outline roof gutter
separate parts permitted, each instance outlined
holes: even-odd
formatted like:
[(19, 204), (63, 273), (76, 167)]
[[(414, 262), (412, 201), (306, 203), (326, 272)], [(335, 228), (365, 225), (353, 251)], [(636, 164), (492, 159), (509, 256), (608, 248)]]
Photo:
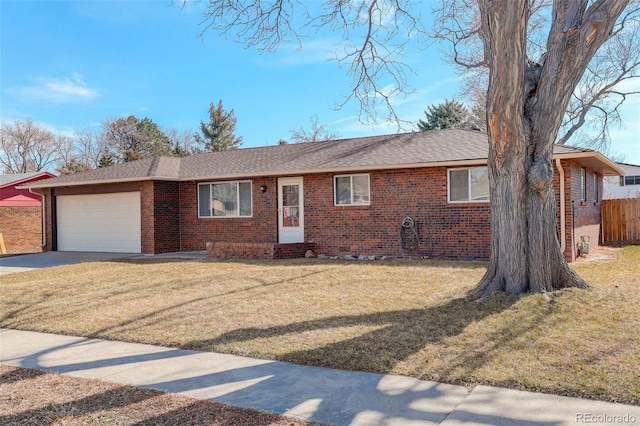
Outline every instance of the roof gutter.
[(559, 174), (560, 192), (560, 245), (561, 253), (564, 253), (566, 246), (566, 232), (565, 225), (566, 227), (565, 208), (565, 177), (564, 170), (561, 164), (561, 160), (558, 158), (556, 158), (556, 166), (558, 170)]
[(611, 160), (599, 152), (595, 151), (587, 151), (589, 152), (575, 153), (568, 153), (554, 154), (553, 157), (555, 159), (571, 159), (590, 158), (595, 158), (600, 161), (613, 170), (616, 174), (610, 174), (610, 176), (625, 176), (626, 174), (625, 170), (621, 168), (619, 164)]
[(30, 191), (29, 192), (35, 195), (39, 195), (41, 198), (41, 211), (42, 221), (41, 225), (42, 231), (42, 241), (41, 248), (45, 249), (47, 239), (46, 238), (46, 216), (45, 199), (45, 195), (41, 193), (39, 193), (33, 192), (32, 188), (26, 188)]
[[(411, 163), (384, 165), (378, 164), (332, 167), (323, 167), (304, 169), (296, 169), (273, 171), (262, 170), (251, 172), (242, 172), (236, 173), (230, 172), (219, 174), (215, 174), (183, 176), (144, 176), (110, 179), (96, 179), (88, 181), (79, 181), (48, 183), (44, 180), (19, 187), (19, 189), (40, 188), (48, 188), (68, 186), (78, 186), (108, 184), (112, 184), (153, 180), (162, 181), (176, 181), (181, 182), (186, 181), (219, 180), (244, 178), (289, 176), (319, 173), (338, 173), (380, 170), (409, 169), (427, 167), (448, 167), (471, 166), (481, 166), (487, 164), (487, 158), (478, 158), (474, 159), (467, 159), (418, 163)], [(627, 173), (617, 164), (601, 154), (594, 151), (581, 153), (572, 153), (554, 154), (553, 159), (557, 160), (561, 159), (596, 158), (623, 177)]]
[(40, 181), (25, 185), (16, 186), (17, 189), (25, 189), (32, 190), (30, 189), (50, 188), (72, 186), (80, 186), (93, 185), (108, 184), (123, 183), (156, 180), (176, 181), (179, 179), (168, 177), (134, 177), (132, 178), (112, 179), (84, 181), (68, 182), (62, 182), (45, 184), (46, 180), (42, 180), (43, 184), (39, 184)]
[(17, 189), (46, 188), (110, 184), (146, 181), (172, 181), (176, 182), (208, 180), (219, 180), (245, 178), (289, 176), (320, 173), (339, 173), (378, 170), (389, 170), (410, 168), (433, 167), (451, 167), (464, 165), (469, 166), (479, 166), (487, 164), (487, 159), (472, 159), (468, 160), (460, 160), (425, 163), (417, 163), (386, 165), (375, 165), (330, 167), (311, 169), (286, 170), (270, 172), (262, 171), (220, 174), (214, 175), (198, 175), (184, 177), (168, 176), (147, 176), (113, 179), (67, 182), (47, 183), (45, 179), (41, 185), (37, 182), (19, 187)]
[(379, 170), (387, 170), (410, 169), (428, 167), (449, 167), (472, 166), (481, 166), (487, 164), (487, 159), (475, 159), (471, 160), (461, 160), (425, 163), (419, 163), (388, 165), (384, 166), (378, 165), (350, 166), (334, 167), (314, 169), (308, 169), (288, 170), (271, 172), (259, 171), (252, 173), (233, 173), (214, 175), (206, 175), (182, 177), (178, 181), (222, 180), (227, 179), (250, 178), (269, 176), (270, 177), (295, 176), (311, 174), (332, 173), (361, 172)]

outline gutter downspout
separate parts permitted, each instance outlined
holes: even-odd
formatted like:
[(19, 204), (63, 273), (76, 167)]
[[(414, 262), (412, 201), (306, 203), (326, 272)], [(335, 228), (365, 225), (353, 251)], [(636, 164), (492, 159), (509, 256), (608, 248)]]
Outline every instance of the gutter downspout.
[(565, 228), (566, 224), (565, 211), (565, 176), (564, 171), (561, 165), (561, 160), (556, 157), (556, 166), (559, 172), (560, 194), (560, 247), (563, 254), (566, 248), (566, 232)]
[(46, 236), (46, 215), (45, 200), (45, 196), (43, 193), (39, 193), (33, 192), (33, 188), (28, 188), (29, 192), (35, 195), (37, 195), (41, 197), (41, 211), (42, 221), (41, 225), (42, 229), (42, 241), (41, 248), (43, 249), (45, 248), (47, 243)]

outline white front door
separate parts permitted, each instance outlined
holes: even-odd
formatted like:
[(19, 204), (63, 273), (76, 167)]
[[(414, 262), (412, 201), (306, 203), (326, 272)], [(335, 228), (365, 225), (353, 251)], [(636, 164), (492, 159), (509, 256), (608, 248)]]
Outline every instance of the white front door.
[(279, 243), (291, 243), (304, 242), (304, 222), (303, 199), (303, 177), (296, 177), (294, 178), (278, 178), (278, 217)]

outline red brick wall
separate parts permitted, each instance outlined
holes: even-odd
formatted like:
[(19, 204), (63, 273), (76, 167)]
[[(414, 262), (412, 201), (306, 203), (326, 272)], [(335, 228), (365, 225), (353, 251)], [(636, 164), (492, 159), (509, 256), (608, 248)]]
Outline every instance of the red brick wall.
[(305, 257), (307, 251), (314, 251), (316, 246), (312, 243), (289, 243), (285, 244), (269, 243), (238, 243), (208, 242), (206, 246), (207, 257), (223, 259), (280, 259), (301, 258)]
[(141, 218), (141, 252), (145, 254), (155, 254), (155, 211), (153, 199), (154, 199), (154, 182), (150, 181), (145, 181), (140, 183)]
[(180, 199), (179, 186), (178, 182), (156, 181), (141, 182), (141, 248), (143, 253), (152, 254), (176, 252), (180, 251), (180, 214), (179, 203)]
[(562, 235), (560, 230), (561, 222), (560, 218), (561, 214), (564, 214), (565, 220), (565, 249), (563, 253), (565, 257), (568, 261), (572, 261), (573, 252), (572, 243), (572, 206), (571, 202), (572, 198), (571, 179), (571, 161), (561, 160), (561, 166), (565, 175), (564, 212), (561, 212), (560, 191), (560, 173), (555, 162), (554, 163), (554, 185), (557, 217), (558, 223), (558, 238), (560, 241)]
[[(276, 178), (257, 178), (252, 180), (253, 218), (198, 218), (197, 182), (193, 181), (180, 183), (180, 206), (182, 251), (201, 251), (206, 249), (206, 242), (247, 243), (277, 243), (277, 182)], [(260, 185), (266, 185), (267, 189), (265, 193), (260, 192)]]
[[(467, 258), (487, 258), (489, 253), (489, 203), (452, 204), (447, 202), (447, 186), (446, 167), (439, 168), (394, 170), (370, 172), (371, 201), (369, 206), (333, 206), (333, 174), (312, 175), (304, 177), (305, 201), (305, 228), (306, 240), (316, 242), (316, 254), (417, 257), (421, 256)], [(400, 230), (403, 219), (408, 216), (417, 222), (420, 244), (418, 250), (403, 250), (400, 245)]]
[(8, 254), (33, 253), (42, 251), (42, 219), (40, 206), (16, 207), (6, 207), (4, 206), (0, 208), (0, 230)]
[(590, 169), (586, 169), (586, 201), (581, 201), (581, 184), (580, 171), (582, 167), (575, 163), (571, 163), (570, 168), (570, 178), (571, 198), (571, 202), (573, 210), (573, 242), (572, 246), (574, 250), (573, 254), (574, 258), (577, 254), (577, 247), (580, 242), (580, 236), (586, 236), (590, 237), (590, 243), (591, 247), (596, 247), (600, 244), (601, 224), (601, 199), (603, 188), (602, 176), (598, 176), (598, 199), (596, 199), (594, 176), (595, 172)]
[[(333, 174), (329, 173), (304, 176), (305, 228), (305, 241), (315, 243), (317, 254), (416, 257), (426, 256), (440, 258), (487, 258), (489, 253), (490, 226), (489, 221), (490, 209), (488, 203), (468, 203), (452, 204), (447, 202), (447, 170), (444, 166), (436, 168), (370, 171), (371, 202), (370, 206), (333, 206)], [(277, 177), (252, 178), (253, 218), (198, 218), (197, 182), (140, 182), (142, 221), (142, 252), (147, 253), (206, 250), (206, 242), (243, 243), (277, 243)], [(600, 216), (600, 204), (593, 199), (593, 171), (588, 170), (587, 181), (588, 202), (580, 203), (579, 166), (569, 161), (563, 161), (567, 184), (565, 203), (567, 238), (567, 257), (571, 260), (571, 252), (579, 235), (591, 235), (591, 245), (598, 244)], [(400, 245), (400, 227), (406, 215), (416, 220), (420, 242), (418, 250), (403, 250)], [(45, 190), (48, 207), (48, 250), (55, 247), (55, 203), (51, 203), (50, 191)], [(558, 213), (560, 209), (557, 170), (556, 175), (556, 194)], [(116, 185), (99, 188), (106, 191), (121, 189)], [(268, 188), (263, 194), (260, 190), (262, 184)], [(572, 222), (572, 208), (576, 218)], [(599, 182), (601, 195), (602, 178)], [(56, 193), (64, 191), (56, 188)]]
[[(422, 256), (462, 258), (487, 258), (489, 249), (489, 203), (451, 204), (447, 203), (446, 168), (429, 168), (370, 172), (371, 205), (356, 207), (333, 206), (333, 173), (304, 176), (305, 240), (316, 244), (316, 254), (338, 255), (401, 256), (415, 257)], [(272, 178), (253, 179), (253, 218), (198, 218), (197, 197), (197, 182), (181, 182), (180, 187), (180, 203), (182, 251), (205, 250), (207, 242), (243, 243), (277, 243), (277, 178)], [(400, 247), (400, 227), (405, 216), (411, 216), (418, 224), (420, 243), (418, 251), (404, 250)], [(261, 194), (259, 186), (267, 185), (267, 191)]]
[[(45, 248), (46, 251), (57, 250), (57, 216), (56, 197), (60, 195), (106, 194), (108, 193), (129, 192), (142, 191), (141, 187), (146, 183), (152, 183), (147, 181), (143, 182), (134, 181), (130, 182), (111, 184), (89, 185), (74, 186), (50, 188), (44, 188), (42, 191), (45, 196), (46, 210), (47, 244)], [(143, 254), (147, 252), (144, 251), (145, 237), (145, 217), (141, 216)], [(141, 208), (145, 207), (142, 204)]]
[(46, 240), (46, 244), (43, 251), (51, 251), (57, 249), (56, 243), (55, 232), (55, 228), (53, 225), (55, 222), (55, 214), (56, 208), (54, 199), (51, 195), (53, 191), (49, 188), (42, 189), (42, 193), (44, 196), (45, 208), (46, 234), (45, 238)]

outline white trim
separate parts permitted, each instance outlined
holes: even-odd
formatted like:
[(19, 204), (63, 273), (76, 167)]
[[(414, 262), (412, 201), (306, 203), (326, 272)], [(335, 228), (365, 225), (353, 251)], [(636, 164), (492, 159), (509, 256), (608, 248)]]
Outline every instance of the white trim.
[[(370, 173), (360, 173), (358, 174), (339, 174), (333, 175), (333, 202), (335, 207), (348, 207), (369, 206), (371, 203), (371, 188)], [(367, 180), (368, 192), (368, 201), (361, 203), (353, 203), (353, 195), (354, 191), (353, 186), (353, 177), (359, 177), (362, 176), (366, 176)], [(350, 177), (350, 203), (346, 204), (338, 204), (336, 198), (336, 179), (343, 177)]]
[(486, 203), (490, 203), (490, 196), (485, 200), (480, 199), (478, 200), (471, 200), (471, 177), (470, 173), (467, 174), (468, 194), (470, 200), (455, 201), (451, 200), (450, 187), (450, 172), (452, 171), (465, 170), (469, 171), (476, 169), (482, 169), (482, 167), (461, 167), (457, 168), (451, 168), (447, 169), (447, 178), (446, 182), (447, 190), (447, 203), (452, 204), (465, 204)]
[[(230, 181), (222, 181), (200, 182), (197, 183), (197, 204), (198, 218), (201, 219), (230, 219), (228, 218), (237, 219), (253, 218), (253, 187), (252, 180), (232, 180)], [(236, 183), (237, 191), (237, 200), (238, 215), (231, 215), (219, 216), (213, 215), (212, 206), (209, 206), (210, 214), (209, 216), (202, 216), (200, 210), (200, 185), (209, 185), (209, 190), (210, 194), (208, 198), (212, 199), (212, 195), (213, 185), (220, 184), (228, 184), (230, 183)], [(240, 195), (239, 184), (242, 183), (250, 183), (250, 191), (251, 199), (250, 201), (251, 215), (240, 215)]]
[(595, 151), (590, 151), (586, 152), (576, 153), (571, 153), (553, 154), (553, 159), (573, 159), (594, 158), (600, 161), (612, 169), (614, 173), (607, 174), (603, 172), (603, 176), (613, 176), (624, 175), (625, 172), (623, 168), (621, 168), (619, 164), (611, 160), (599, 152)]
[[(304, 226), (304, 177), (285, 177), (277, 179), (278, 207), (277, 211), (278, 233), (278, 243), (297, 243), (304, 242), (305, 235)], [(283, 185), (299, 185), (298, 212), (298, 226), (284, 226), (283, 217)]]
[(140, 253), (142, 248), (142, 224), (147, 218), (142, 217), (141, 196), (140, 190), (139, 191), (121, 192), (96, 194), (60, 195), (56, 196), (56, 207), (57, 251), (119, 252), (130, 253)]
[(581, 167), (580, 170), (580, 201), (582, 202), (586, 202), (588, 198), (587, 189), (587, 171), (586, 167)]
[(561, 164), (561, 161), (558, 157), (556, 160), (556, 165), (559, 172), (560, 192), (560, 247), (563, 254), (566, 248), (566, 235), (565, 200), (565, 175), (564, 170)]
[[(346, 166), (334, 168), (303, 169), (279, 171), (258, 171), (251, 173), (232, 173), (215, 176), (207, 175), (180, 177), (162, 176), (144, 176), (128, 178), (99, 179), (84, 181), (61, 182), (50, 184), (45, 183), (48, 179), (22, 185), (17, 189), (36, 188), (48, 188), (70, 186), (78, 186), (100, 184), (108, 184), (147, 181), (175, 181), (180, 182), (199, 181), (248, 179), (269, 176), (274, 177), (298, 175), (328, 173), (369, 172), (373, 171), (439, 167), (471, 167), (487, 165), (487, 158), (481, 159), (469, 159), (434, 162), (381, 165)], [(553, 159), (578, 159), (593, 158), (607, 165), (611, 170), (602, 172), (602, 176), (625, 176), (625, 171), (622, 167), (597, 151), (553, 154)]]

